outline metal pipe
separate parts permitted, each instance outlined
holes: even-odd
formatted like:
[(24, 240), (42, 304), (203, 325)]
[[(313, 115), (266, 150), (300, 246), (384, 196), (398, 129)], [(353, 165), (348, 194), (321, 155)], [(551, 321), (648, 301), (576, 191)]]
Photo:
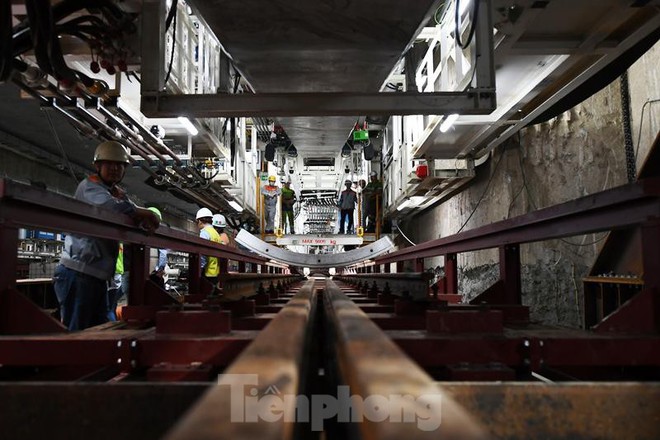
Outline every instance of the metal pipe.
[(150, 132), (147, 130), (133, 118), (129, 114), (119, 107), (116, 109), (127, 119), (142, 132), (144, 136), (151, 139), (164, 149), (167, 154), (179, 165), (183, 165), (183, 163), (179, 157), (174, 152), (157, 138)]

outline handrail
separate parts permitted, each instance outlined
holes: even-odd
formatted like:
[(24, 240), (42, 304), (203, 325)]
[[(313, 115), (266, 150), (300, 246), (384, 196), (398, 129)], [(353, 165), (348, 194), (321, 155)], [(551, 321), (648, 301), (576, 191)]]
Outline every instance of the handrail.
[(0, 220), (4, 227), (23, 227), (85, 235), (121, 241), (125, 243), (139, 244), (156, 248), (163, 248), (257, 264), (264, 264), (269, 260), (252, 253), (230, 247), (213, 243), (186, 232), (161, 225), (153, 234), (148, 234), (134, 225), (129, 217), (58, 194), (46, 191), (7, 179), (0, 179)]
[(654, 218), (660, 218), (660, 177), (645, 179), (519, 216), (446, 237), (405, 248), (375, 259), (375, 264), (380, 264), (431, 257), (448, 254), (473, 251), (515, 244), (526, 243), (628, 227), (641, 224)]

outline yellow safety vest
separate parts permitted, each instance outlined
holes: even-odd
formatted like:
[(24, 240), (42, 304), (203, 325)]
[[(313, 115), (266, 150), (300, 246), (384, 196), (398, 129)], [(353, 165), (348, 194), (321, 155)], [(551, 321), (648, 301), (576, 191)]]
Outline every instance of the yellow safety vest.
[[(219, 267), (218, 258), (209, 256), (204, 275), (207, 277), (215, 277), (219, 275)], [(217, 231), (215, 230), (213, 226), (209, 225), (202, 228), (207, 232), (211, 238), (211, 241), (217, 243), (221, 243), (221, 238)]]
[(116, 262), (116, 266), (115, 273), (118, 274), (124, 274), (123, 253), (123, 243), (119, 243), (119, 249), (118, 256)]

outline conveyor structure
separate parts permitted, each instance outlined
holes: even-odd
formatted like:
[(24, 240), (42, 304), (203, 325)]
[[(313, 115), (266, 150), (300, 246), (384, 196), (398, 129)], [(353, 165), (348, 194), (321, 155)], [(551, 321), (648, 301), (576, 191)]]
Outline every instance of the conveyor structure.
[[(253, 253), (223, 246), (165, 227), (148, 236), (120, 215), (110, 215), (71, 199), (7, 180), (0, 181), (0, 235), (5, 263), (0, 270), (0, 420), (7, 438), (63, 437), (194, 438), (395, 438), (567, 438), (656, 438), (660, 428), (660, 388), (657, 383), (660, 360), (657, 290), (660, 203), (657, 178), (649, 177), (624, 186), (446, 238), (374, 257), (373, 262), (335, 277), (302, 278), (295, 269)], [(585, 330), (548, 328), (529, 322), (529, 308), (521, 303), (519, 245), (523, 243), (596, 231), (640, 227), (643, 235), (644, 286), (640, 293), (594, 328)], [(18, 227), (58, 230), (120, 239), (133, 249), (131, 292), (121, 320), (72, 334), (19, 290), (14, 272)], [(457, 254), (492, 247), (500, 248), (500, 280), (467, 305), (457, 290)], [(180, 302), (147, 279), (148, 247), (165, 247), (189, 253), (189, 294)], [(214, 291), (195, 269), (201, 253), (218, 256), (223, 268), (220, 296), (208, 295)], [(421, 270), (424, 257), (445, 255), (445, 276), (430, 286), (431, 276)], [(403, 262), (412, 260), (416, 272), (397, 272)], [(238, 261), (238, 273), (228, 272), (229, 261)], [(112, 420), (102, 407), (112, 408)], [(513, 413), (517, 423), (508, 423)]]

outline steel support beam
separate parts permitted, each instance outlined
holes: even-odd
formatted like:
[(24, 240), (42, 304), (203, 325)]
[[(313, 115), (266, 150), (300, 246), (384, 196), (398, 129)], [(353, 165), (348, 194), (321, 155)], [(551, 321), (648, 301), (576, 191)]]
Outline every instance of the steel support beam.
[(521, 276), (520, 247), (517, 245), (507, 245), (499, 247), (499, 260), (500, 278), (504, 284), (504, 293), (505, 304), (522, 304), (521, 291)]
[(527, 243), (634, 226), (644, 223), (652, 218), (660, 218), (660, 178), (649, 178), (632, 183), (513, 218), (497, 222), (451, 236), (434, 240), (415, 246), (408, 247), (375, 259), (377, 264), (431, 257), (448, 253), (467, 252), (513, 244)]
[(197, 253), (240, 261), (264, 263), (264, 258), (228, 246), (218, 245), (187, 233), (162, 226), (154, 233), (149, 235), (135, 226), (128, 216), (119, 214), (67, 197), (6, 179), (0, 179), (0, 219), (6, 227), (16, 228), (21, 227), (60, 231), (115, 240), (120, 238), (122, 242), (139, 244), (157, 248), (166, 248), (186, 252)]
[(450, 114), (477, 115), (490, 114), (496, 107), (496, 95), (494, 89), (472, 89), (466, 92), (398, 93), (272, 93), (248, 94), (198, 94), (176, 95), (166, 94), (142, 95), (141, 104), (141, 112), (149, 117), (173, 117), (184, 116), (197, 118), (206, 117), (230, 117), (325, 116), (386, 115)]

